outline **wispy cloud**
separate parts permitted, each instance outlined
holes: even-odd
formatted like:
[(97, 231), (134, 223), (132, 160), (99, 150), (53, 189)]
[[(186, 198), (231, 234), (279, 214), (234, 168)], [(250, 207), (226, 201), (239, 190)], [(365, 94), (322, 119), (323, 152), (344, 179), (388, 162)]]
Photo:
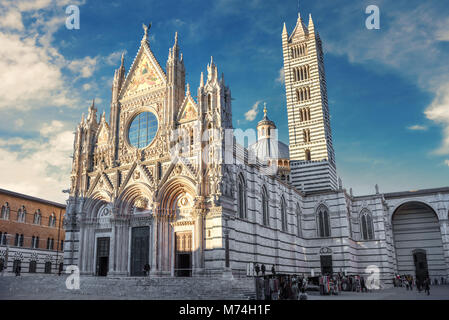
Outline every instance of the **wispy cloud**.
[(408, 130), (415, 131), (426, 131), (428, 128), (426, 126), (420, 125), (414, 125), (407, 127)]
[[(438, 154), (449, 154), (449, 64), (440, 63), (447, 60), (447, 52), (441, 49), (440, 42), (449, 40), (448, 21), (446, 13), (438, 8), (443, 4), (424, 2), (412, 7), (406, 2), (390, 2), (380, 1), (381, 13), (383, 19), (388, 21), (388, 24), (382, 24), (380, 31), (370, 31), (362, 27), (355, 29), (351, 33), (346, 32), (347, 28), (339, 28), (339, 24), (351, 24), (355, 25), (360, 23), (349, 19), (359, 19), (359, 15), (346, 15), (346, 19), (342, 19), (331, 25), (333, 29), (323, 32), (329, 36), (324, 41), (326, 50), (334, 54), (347, 56), (350, 62), (369, 66), (372, 63), (381, 64), (394, 71), (399, 75), (413, 82), (423, 90), (432, 93), (435, 97), (431, 104), (423, 109), (425, 117), (443, 126), (443, 140), (441, 146), (433, 153)], [(355, 11), (352, 3), (346, 7), (341, 7), (340, 10)], [(416, 127), (409, 130), (422, 130), (422, 128)]]
[(256, 117), (258, 113), (258, 107), (261, 101), (257, 101), (251, 108), (251, 109), (246, 112), (245, 115), (245, 119), (248, 121), (253, 121)]
[(285, 74), (283, 66), (279, 71), (279, 75), (276, 79), (275, 81), (279, 83), (284, 84), (285, 80)]

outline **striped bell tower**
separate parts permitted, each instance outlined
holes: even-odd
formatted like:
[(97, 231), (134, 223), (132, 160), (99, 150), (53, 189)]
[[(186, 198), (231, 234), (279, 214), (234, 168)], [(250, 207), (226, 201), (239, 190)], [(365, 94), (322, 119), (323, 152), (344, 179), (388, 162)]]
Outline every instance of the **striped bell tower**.
[(310, 14), (308, 28), (305, 25), (299, 13), (297, 23), (292, 33), (289, 36), (284, 22), (282, 38), (288, 119), (291, 174), (292, 184), (299, 190), (307, 192), (331, 190), (337, 190), (337, 180), (335, 158), (332, 140), (325, 74), (323, 53), (321, 41)]

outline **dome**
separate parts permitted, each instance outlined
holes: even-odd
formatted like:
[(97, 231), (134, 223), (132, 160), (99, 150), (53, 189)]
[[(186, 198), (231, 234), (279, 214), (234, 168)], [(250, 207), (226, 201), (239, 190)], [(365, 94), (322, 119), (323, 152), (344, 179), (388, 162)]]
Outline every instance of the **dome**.
[(271, 138), (262, 138), (248, 148), (260, 161), (265, 162), (271, 159), (289, 159), (289, 147), (281, 141)]

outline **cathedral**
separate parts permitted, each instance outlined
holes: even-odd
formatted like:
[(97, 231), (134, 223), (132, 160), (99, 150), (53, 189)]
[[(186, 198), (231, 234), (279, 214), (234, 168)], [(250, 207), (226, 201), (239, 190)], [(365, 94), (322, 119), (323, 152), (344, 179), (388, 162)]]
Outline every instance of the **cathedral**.
[(211, 275), (229, 277), (245, 274), (248, 264), (265, 264), (269, 270), (273, 264), (278, 273), (316, 275), (337, 272), (366, 275), (375, 270), (383, 286), (390, 286), (395, 273), (438, 278), (449, 276), (449, 187), (383, 194), (377, 184), (370, 195), (358, 196), (345, 189), (337, 175), (330, 120), (322, 43), (311, 16), (307, 24), (299, 14), (296, 25), (290, 34), (284, 22), (281, 36), (283, 52), (289, 139), (289, 146), (277, 140), (277, 126), (269, 117), (269, 108), (264, 107), (264, 114), (254, 131), (255, 138), (243, 137), (252, 142), (245, 147), (239, 130), (232, 127), (231, 91), (212, 58), (207, 66), (207, 73), (199, 75), (199, 85), (195, 92), (185, 81), (185, 68), (177, 33), (169, 52), (164, 70), (152, 52), (149, 40), (149, 26), (144, 26), (144, 34), (130, 70), (126, 73), (123, 56), (113, 79), (109, 122), (104, 113), (98, 118), (94, 102), (76, 128), (69, 200), (65, 216), (64, 265), (78, 265), (81, 274), (101, 276), (142, 276), (148, 265), (152, 276), (192, 276)]

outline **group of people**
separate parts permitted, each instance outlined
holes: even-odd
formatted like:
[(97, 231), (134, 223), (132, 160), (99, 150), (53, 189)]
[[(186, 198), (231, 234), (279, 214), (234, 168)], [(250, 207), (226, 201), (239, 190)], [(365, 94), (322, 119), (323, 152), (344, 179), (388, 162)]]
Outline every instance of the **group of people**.
[[(424, 277), (417, 277), (416, 280), (413, 276), (409, 275), (396, 275), (394, 279), (393, 278), (393, 283), (395, 287), (406, 287), (407, 292), (408, 290), (412, 291), (415, 285), (419, 293), (420, 292), (424, 290), (427, 295), (430, 295), (430, 289), (431, 281), (429, 277), (428, 276)], [(442, 278), (442, 283), (444, 279), (445, 278)]]
[(342, 291), (363, 292), (367, 292), (369, 291), (364, 277), (359, 275), (352, 275), (346, 276), (341, 273), (337, 273), (332, 275), (323, 275), (318, 277), (318, 281), (321, 295), (338, 295)]
[(307, 278), (294, 275), (276, 275), (275, 273), (269, 276), (266, 275), (255, 278), (256, 284), (256, 300), (307, 300), (308, 298), (306, 291), (308, 282)]

